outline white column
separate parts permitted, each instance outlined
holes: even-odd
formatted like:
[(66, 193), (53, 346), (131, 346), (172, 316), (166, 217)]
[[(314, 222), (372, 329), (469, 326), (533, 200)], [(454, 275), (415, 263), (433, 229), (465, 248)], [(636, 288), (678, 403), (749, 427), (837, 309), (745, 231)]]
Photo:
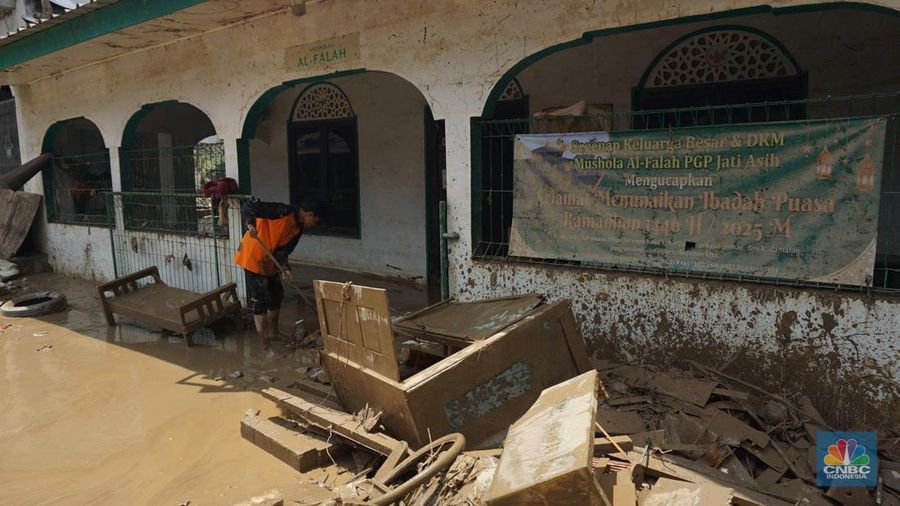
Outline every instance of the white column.
[(471, 220), (471, 146), (470, 119), (468, 115), (445, 116), (445, 134), (447, 165), (447, 199), (448, 233), (458, 233), (459, 239), (449, 241), (449, 275), (450, 297), (458, 296), (465, 270), (470, 265), (472, 253)]
[(122, 192), (122, 169), (120, 165), (119, 150), (119, 146), (113, 146), (108, 148), (108, 153), (110, 165), (111, 181), (111, 187), (114, 192)]
[(230, 136), (223, 136), (226, 177), (232, 178), (236, 181), (239, 181), (239, 172), (237, 146), (237, 138)]

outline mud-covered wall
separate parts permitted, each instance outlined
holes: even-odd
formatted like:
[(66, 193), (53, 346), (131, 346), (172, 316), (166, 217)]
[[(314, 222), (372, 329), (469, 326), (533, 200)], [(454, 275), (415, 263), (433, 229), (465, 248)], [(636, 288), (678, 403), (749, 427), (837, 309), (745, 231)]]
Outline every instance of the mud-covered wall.
[(900, 418), (900, 394), (897, 383), (900, 373), (900, 295), (893, 297), (821, 290), (806, 290), (780, 286), (605, 272), (595, 270), (535, 266), (504, 262), (478, 261), (453, 273), (462, 280), (460, 298), (473, 299), (531, 292), (548, 294), (552, 300), (569, 298), (594, 357), (623, 361), (647, 363), (662, 367), (679, 360), (697, 360), (776, 392), (807, 394), (834, 425), (847, 428), (860, 424), (879, 427), (894, 426)]

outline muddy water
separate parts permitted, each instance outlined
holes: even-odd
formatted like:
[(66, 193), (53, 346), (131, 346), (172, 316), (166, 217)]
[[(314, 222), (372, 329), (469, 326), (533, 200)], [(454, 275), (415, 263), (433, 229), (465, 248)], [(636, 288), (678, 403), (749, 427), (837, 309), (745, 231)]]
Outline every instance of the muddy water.
[[(240, 437), (240, 419), (247, 408), (258, 408), (267, 416), (279, 413), (275, 405), (256, 392), (269, 385), (258, 379), (263, 374), (278, 376), (277, 386), (284, 387), (311, 356), (290, 355), (278, 346), (274, 357), (264, 354), (251, 334), (222, 329), (196, 336), (197, 346), (187, 349), (181, 339), (165, 336), (155, 330), (129, 325), (106, 327), (92, 283), (53, 275), (41, 275), (30, 278), (30, 289), (54, 289), (66, 293), (72, 307), (69, 311), (39, 318), (0, 319), (0, 504), (132, 504), (175, 505), (232, 504), (276, 489), (291, 500), (322, 498), (323, 490), (314, 482), (334, 478), (338, 469), (303, 476)], [(242, 370), (242, 379), (227, 378), (234, 370)]]

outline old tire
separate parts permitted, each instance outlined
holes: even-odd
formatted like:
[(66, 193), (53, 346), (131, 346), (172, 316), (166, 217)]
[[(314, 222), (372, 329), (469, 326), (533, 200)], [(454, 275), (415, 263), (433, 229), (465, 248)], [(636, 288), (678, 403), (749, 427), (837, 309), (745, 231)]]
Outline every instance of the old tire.
[(16, 297), (3, 304), (0, 308), (0, 314), (7, 317), (29, 317), (45, 315), (60, 311), (67, 307), (67, 300), (63, 294), (56, 292), (33, 292)]

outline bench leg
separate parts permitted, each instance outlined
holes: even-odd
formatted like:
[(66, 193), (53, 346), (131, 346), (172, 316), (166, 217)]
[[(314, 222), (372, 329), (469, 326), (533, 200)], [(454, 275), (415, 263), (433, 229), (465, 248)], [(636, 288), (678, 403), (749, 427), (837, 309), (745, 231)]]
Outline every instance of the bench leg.
[(102, 305), (103, 307), (104, 314), (106, 321), (109, 326), (115, 326), (116, 322), (112, 311), (108, 304), (104, 301)]
[(191, 347), (193, 344), (192, 335), (193, 337), (193, 330), (189, 330), (184, 333), (184, 335), (185, 343), (187, 347)]
[(232, 320), (237, 331), (243, 331), (243, 321), (244, 323), (243, 317), (240, 311), (236, 311), (232, 316)]

